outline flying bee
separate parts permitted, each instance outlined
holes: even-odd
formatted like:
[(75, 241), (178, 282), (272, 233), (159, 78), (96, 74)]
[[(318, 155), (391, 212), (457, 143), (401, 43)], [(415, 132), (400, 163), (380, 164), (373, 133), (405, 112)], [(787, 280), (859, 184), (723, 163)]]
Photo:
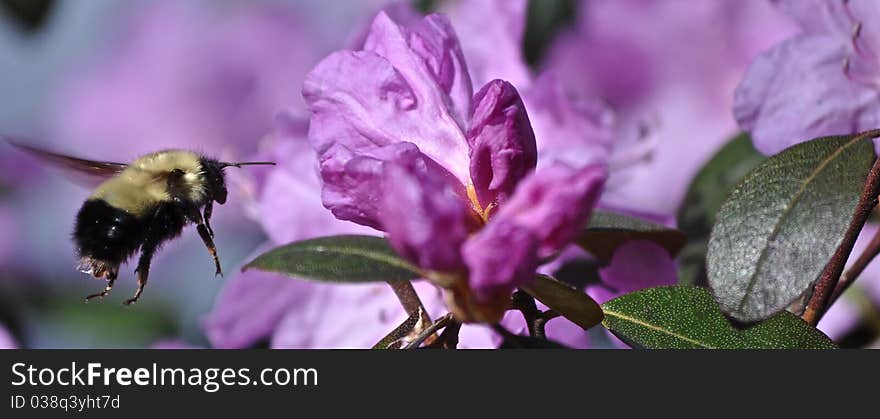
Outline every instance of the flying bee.
[(45, 151), (8, 140), (14, 146), (52, 165), (85, 176), (98, 186), (77, 213), (73, 235), (79, 258), (79, 271), (107, 281), (104, 291), (86, 297), (86, 301), (107, 296), (112, 289), (117, 278), (120, 264), (126, 261), (139, 251), (140, 255), (135, 272), (137, 276), (137, 289), (133, 297), (123, 302), (128, 306), (139, 299), (147, 282), (152, 257), (162, 244), (179, 236), (187, 224), (195, 224), (198, 233), (213, 259), (216, 270), (215, 275), (222, 275), (220, 261), (213, 241), (214, 233), (210, 225), (213, 203), (225, 204), (227, 197), (224, 168), (251, 165), (274, 165), (274, 162), (250, 162), (232, 163), (222, 162), (191, 151), (179, 150), (165, 150), (141, 156), (129, 164), (88, 160)]

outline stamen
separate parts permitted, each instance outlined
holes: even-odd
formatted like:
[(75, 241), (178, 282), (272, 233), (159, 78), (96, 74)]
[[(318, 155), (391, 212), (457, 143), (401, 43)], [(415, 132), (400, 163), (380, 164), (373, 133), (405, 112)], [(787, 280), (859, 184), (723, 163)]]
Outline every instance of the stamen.
[(469, 182), (466, 189), (467, 191), (467, 195), (471, 203), (471, 210), (470, 212), (472, 216), (479, 224), (484, 225), (488, 220), (488, 215), (495, 205), (491, 203), (485, 210), (480, 204), (473, 184)]

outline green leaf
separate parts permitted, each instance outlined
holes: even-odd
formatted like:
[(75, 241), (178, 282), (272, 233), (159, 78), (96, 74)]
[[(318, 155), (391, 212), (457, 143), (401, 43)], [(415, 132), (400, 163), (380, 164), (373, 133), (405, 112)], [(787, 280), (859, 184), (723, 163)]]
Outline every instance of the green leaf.
[(419, 270), (398, 256), (386, 239), (372, 236), (344, 235), (317, 238), (291, 243), (268, 251), (246, 265), (243, 270), (254, 268), (260, 270), (279, 273), (297, 278), (324, 281), (352, 283), (403, 280), (410, 280), (423, 277)]
[(875, 158), (872, 142), (864, 135), (820, 138), (791, 147), (765, 161), (751, 172), (736, 186), (720, 209), (710, 238), (707, 259), (707, 269), (709, 284), (723, 311), (740, 321), (750, 322), (764, 319), (785, 308), (812, 286), (845, 235), (864, 187), (865, 180)]
[(743, 330), (735, 329), (723, 315), (707, 289), (693, 286), (668, 286), (647, 289), (622, 296), (602, 304), (605, 315), (603, 325), (619, 338), (634, 347), (653, 349), (791, 349), (832, 349), (837, 347), (828, 337), (799, 318), (788, 312), (782, 312), (763, 322)]
[(746, 174), (767, 158), (753, 147), (751, 137), (745, 133), (741, 133), (732, 139), (718, 151), (701, 169), (691, 183), (677, 216), (677, 225), (687, 236), (688, 243), (680, 254), (679, 278), (682, 284), (705, 283), (705, 262), (710, 232), (717, 213), (728, 194), (741, 180)]
[(537, 275), (534, 281), (521, 287), (527, 293), (564, 317), (586, 330), (595, 326), (601, 322), (603, 318), (601, 307), (588, 295), (566, 284), (544, 275)]
[(605, 211), (594, 211), (587, 226), (577, 238), (576, 243), (584, 249), (603, 261), (610, 261), (615, 250), (628, 241), (635, 240), (646, 240), (651, 241), (665, 248), (674, 256), (686, 244), (686, 237), (681, 231), (629, 216)]

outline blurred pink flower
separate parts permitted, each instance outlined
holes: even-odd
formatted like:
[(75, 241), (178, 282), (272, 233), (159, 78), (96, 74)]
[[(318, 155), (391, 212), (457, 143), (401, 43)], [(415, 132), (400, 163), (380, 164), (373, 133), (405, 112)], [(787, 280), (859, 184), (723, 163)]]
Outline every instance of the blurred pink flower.
[(880, 31), (872, 24), (880, 14), (880, 6), (874, 0), (779, 0), (777, 5), (800, 25), (801, 32), (776, 45), (762, 54), (752, 63), (736, 90), (735, 115), (741, 127), (752, 134), (757, 149), (766, 154), (775, 154), (787, 147), (820, 136), (846, 134), (880, 127)]
[[(713, 152), (738, 131), (731, 113), (735, 86), (749, 62), (763, 50), (792, 32), (792, 24), (765, 2), (728, 0), (701, 2), (684, 2), (672, 0), (583, 0), (576, 28), (562, 34), (549, 52), (542, 69), (555, 74), (566, 89), (588, 97), (597, 96), (606, 100), (615, 114), (615, 141), (608, 188), (601, 202), (615, 207), (674, 216), (692, 177)], [(636, 165), (629, 162), (646, 155)]]
[(281, 6), (232, 5), (225, 8), (198, 7), (195, 3), (162, 1), (158, 2), (133, 2), (127, 5), (131, 10), (122, 17), (124, 30), (87, 64), (71, 73), (55, 106), (57, 139), (87, 150), (100, 150), (103, 157), (125, 159), (164, 148), (189, 148), (213, 154), (230, 153), (239, 156), (253, 153), (258, 139), (272, 130), (273, 115), (283, 108), (303, 108), (302, 99), (297, 93), (302, 77), (322, 52), (320, 40), (309, 31), (308, 23)]

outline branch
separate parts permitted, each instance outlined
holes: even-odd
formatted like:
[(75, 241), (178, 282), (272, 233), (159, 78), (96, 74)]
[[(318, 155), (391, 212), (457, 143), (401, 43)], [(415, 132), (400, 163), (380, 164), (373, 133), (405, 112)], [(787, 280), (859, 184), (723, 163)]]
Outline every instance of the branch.
[(452, 319), (452, 314), (448, 313), (440, 318), (422, 331), (411, 341), (403, 349), (413, 349), (418, 348), (421, 344), (423, 342), (437, 331), (447, 325)]
[(831, 296), (828, 306), (829, 308), (840, 297), (863, 271), (868, 265), (880, 252), (880, 231), (879, 229), (868, 245), (862, 253), (849, 269), (842, 275), (835, 289)]
[(388, 281), (389, 284), (401, 303), (407, 314), (411, 316), (417, 314), (421, 311), (426, 312), (418, 295), (414, 289), (410, 281)]
[[(410, 281), (387, 281), (395, 293), (409, 317), (418, 316), (419, 320), (413, 327), (407, 336), (420, 335), (425, 328), (429, 328), (433, 325), (430, 316), (424, 307), (418, 295)], [(433, 337), (428, 334), (429, 339), (433, 342)]]
[[(803, 319), (813, 326), (817, 325), (830, 302), (832, 294), (835, 290), (842, 274), (847, 260), (860, 233), (871, 212), (878, 202), (878, 194), (880, 194), (880, 159), (876, 159), (867, 177), (864, 190), (860, 198), (853, 217), (842, 242), (823, 271), (803, 314)], [(865, 137), (874, 137), (879, 134), (876, 130), (861, 134)]]
[(517, 289), (513, 294), (511, 303), (513, 308), (514, 308), (521, 312), (527, 325), (530, 336), (535, 337), (543, 337), (543, 328), (536, 327), (536, 323), (541, 316), (541, 312), (537, 307), (536, 303), (533, 297), (522, 290)]

